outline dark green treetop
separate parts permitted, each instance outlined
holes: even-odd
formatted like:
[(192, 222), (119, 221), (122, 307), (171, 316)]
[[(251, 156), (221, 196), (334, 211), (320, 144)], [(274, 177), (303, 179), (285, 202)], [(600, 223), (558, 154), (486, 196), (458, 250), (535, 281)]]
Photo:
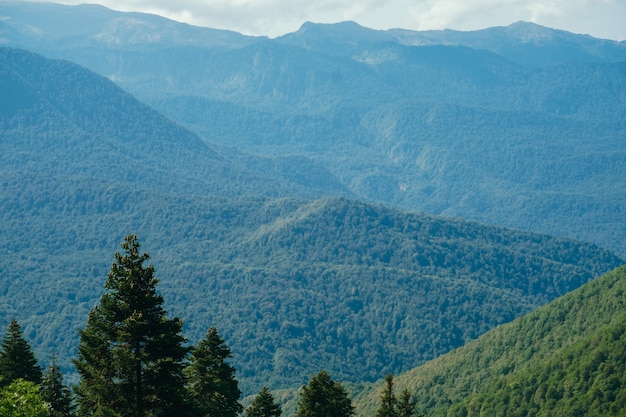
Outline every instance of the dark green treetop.
[(417, 414), (415, 401), (413, 397), (406, 387), (402, 392), (398, 398), (397, 405), (397, 417), (424, 417), (424, 414)]
[(267, 387), (263, 387), (261, 390), (251, 403), (249, 407), (245, 410), (245, 417), (280, 417), (282, 413), (280, 405), (276, 403), (271, 393)]
[(40, 394), (44, 401), (49, 404), (50, 410), (50, 417), (67, 417), (71, 416), (74, 408), (72, 402), (72, 397), (70, 389), (63, 382), (63, 376), (56, 361), (56, 356), (53, 356), (52, 361), (43, 376), (40, 386)]
[(38, 365), (34, 355), (29, 344), (23, 337), (22, 331), (20, 326), (16, 319), (12, 319), (8, 327), (0, 348), (0, 386), (8, 385), (13, 381), (19, 378), (38, 384), (40, 383), (42, 375), (41, 367)]
[(385, 378), (385, 387), (382, 395), (381, 396), (381, 403), (376, 413), (376, 417), (398, 417), (397, 408), (397, 399), (393, 391), (393, 376), (390, 372)]
[(238, 387), (238, 383), (235, 377), (235, 368), (225, 361), (232, 356), (231, 351), (219, 334), (215, 327), (211, 327), (204, 338), (191, 350), (190, 363), (186, 369), (186, 373), (188, 380), (188, 388), (198, 416), (225, 417), (235, 417), (244, 410), (239, 401), (241, 393)]
[(308, 385), (303, 386), (300, 393), (300, 398), (298, 405), (297, 417), (350, 417), (354, 415), (354, 408), (344, 388), (337, 382), (332, 380), (326, 371), (322, 371), (309, 381)]
[(74, 361), (81, 379), (77, 389), (78, 415), (101, 416), (130, 416), (135, 417), (184, 416), (188, 408), (186, 400), (183, 365), (188, 350), (184, 345), (185, 340), (182, 334), (182, 323), (178, 318), (168, 319), (162, 305), (164, 300), (156, 291), (157, 280), (154, 276), (154, 266), (144, 266), (144, 262), (149, 259), (149, 254), (139, 254), (140, 245), (135, 235), (127, 235), (122, 244), (123, 254), (117, 253), (105, 285), (106, 292), (102, 295), (99, 305), (90, 311), (86, 328), (79, 331), (80, 337), (78, 356)]

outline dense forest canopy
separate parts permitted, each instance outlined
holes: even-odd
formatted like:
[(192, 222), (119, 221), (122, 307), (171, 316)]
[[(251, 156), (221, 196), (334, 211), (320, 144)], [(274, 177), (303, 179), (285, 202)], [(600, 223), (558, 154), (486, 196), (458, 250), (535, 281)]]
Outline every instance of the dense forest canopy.
[[(483, 414), (492, 415), (621, 415), (626, 400), (624, 327), (626, 316), (626, 269), (621, 267), (544, 306), (506, 325), (498, 327), (465, 346), (394, 379), (397, 389), (408, 388), (415, 399), (417, 410), (431, 416), (452, 416)], [(360, 416), (372, 415), (384, 386), (380, 381), (371, 389), (364, 390), (355, 401)]]
[[(620, 373), (622, 322), (603, 323), (601, 317), (620, 317), (621, 294), (607, 292), (593, 279), (624, 263), (626, 234), (621, 215), (626, 209), (625, 165), (626, 45), (523, 23), (473, 32), (374, 31), (350, 22), (327, 25), (306, 23), (296, 32), (272, 40), (180, 24), (151, 15), (120, 13), (95, 5), (0, 3), (0, 92), (0, 323), (17, 323), (45, 371), (41, 380), (15, 380), (2, 388), (0, 407), (11, 407), (5, 394), (19, 392), (33, 400), (36, 413), (62, 372), (74, 383), (87, 374), (73, 366), (82, 334), (111, 336), (85, 330), (106, 282), (110, 256), (125, 235), (135, 232), (152, 254), (163, 296), (163, 308), (182, 321), (164, 321), (189, 338), (183, 345), (197, 361), (213, 348), (228, 344), (233, 366), (239, 380), (231, 398), (279, 389), (295, 408), (293, 389), (321, 378), (336, 387), (329, 375), (359, 390), (392, 373), (405, 408), (434, 414), (509, 413), (511, 403), (521, 411), (572, 414), (592, 408), (610, 414), (623, 404)], [(198, 384), (179, 392), (173, 383), (172, 400), (194, 395), (194, 410), (214, 410)], [(582, 312), (564, 298), (508, 327), (501, 326), (584, 285), (576, 300), (594, 309)], [(554, 348), (556, 339), (569, 346), (550, 355), (543, 345)], [(408, 373), (400, 374), (453, 350), (452, 354)], [(133, 358), (115, 354), (143, 367), (141, 348)], [(480, 393), (471, 378), (490, 379)], [(459, 366), (453, 360), (465, 351), (471, 358)], [(604, 283), (623, 275), (619, 270), (598, 281)], [(207, 371), (199, 364), (182, 378)], [(345, 415), (353, 413), (338, 388)], [(236, 399), (225, 414), (242, 411)], [(366, 398), (356, 413), (373, 408)], [(273, 413), (273, 398), (260, 397)], [(589, 290), (606, 296), (608, 308)]]

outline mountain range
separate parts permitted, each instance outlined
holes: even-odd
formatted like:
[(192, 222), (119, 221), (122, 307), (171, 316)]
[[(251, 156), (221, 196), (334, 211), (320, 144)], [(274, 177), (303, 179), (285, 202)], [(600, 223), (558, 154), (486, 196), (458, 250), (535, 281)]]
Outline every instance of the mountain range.
[(50, 57), (68, 59), (107, 77), (144, 102), (212, 144), (230, 146), (258, 156), (303, 160), (335, 177), (351, 195), (367, 201), (572, 238), (596, 243), (620, 254), (626, 254), (626, 234), (617, 214), (625, 211), (624, 160), (626, 65), (626, 44), (555, 30), (524, 22), (472, 32), (444, 31), (372, 30), (351, 22), (332, 24), (306, 23), (296, 32), (272, 39), (186, 25), (148, 14), (116, 12), (97, 5), (66, 6), (48, 3), (9, 2), (0, 4), (0, 38), (4, 45), (28, 49)]
[(2, 2), (0, 10), (0, 156), (0, 306), (0, 323), (17, 317), (41, 359), (57, 352), (66, 373), (88, 311), (101, 294), (109, 265), (124, 233), (136, 233), (152, 257), (169, 312), (182, 318), (191, 343), (199, 339), (210, 326), (216, 326), (231, 346), (244, 393), (299, 386), (321, 368), (343, 381), (359, 383), (406, 371), (456, 348), (583, 285), (623, 263), (626, 232), (620, 215), (626, 208), (625, 158), (626, 45), (522, 23), (474, 32), (373, 31), (351, 22), (329, 25), (305, 23), (299, 31), (275, 39), (248, 37), (232, 32), (189, 26), (151, 15), (116, 12), (97, 5), (65, 6), (48, 3)]
[[(111, 257), (124, 233), (138, 233), (153, 256), (170, 310), (183, 318), (191, 341), (198, 338), (211, 326), (218, 326), (232, 346), (246, 393), (266, 383), (281, 387), (301, 384), (316, 369), (327, 368), (346, 380), (374, 380), (387, 370), (402, 371), (459, 346), (499, 324), (504, 323), (575, 288), (624, 262), (609, 252), (591, 244), (367, 204), (346, 196), (306, 199), (303, 195), (314, 191), (340, 194), (343, 190), (331, 174), (295, 165), (288, 171), (258, 162), (262, 157), (247, 156), (229, 148), (212, 147), (191, 132), (175, 124), (137, 100), (105, 78), (67, 61), (51, 60), (24, 50), (0, 49), (1, 83), (22, 99), (4, 102), (0, 120), (3, 154), (0, 270), (4, 321), (18, 316), (39, 352), (55, 351), (70, 358), (90, 306), (99, 298)], [(304, 188), (299, 176), (311, 179)], [(336, 190), (320, 184), (336, 184)]]

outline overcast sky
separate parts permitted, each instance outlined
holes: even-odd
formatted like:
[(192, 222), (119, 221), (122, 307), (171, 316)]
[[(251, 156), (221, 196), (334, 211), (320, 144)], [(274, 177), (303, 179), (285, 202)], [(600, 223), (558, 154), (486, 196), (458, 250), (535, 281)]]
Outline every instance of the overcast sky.
[(352, 20), (364, 26), (376, 29), (400, 28), (416, 30), (441, 29), (474, 30), (494, 26), (503, 26), (522, 20), (554, 28), (615, 40), (626, 40), (626, 0), (104, 0), (98, 1), (82, 0), (56, 0), (63, 4), (99, 3), (116, 10), (150, 12), (195, 25), (221, 29), (228, 29), (250, 35), (263, 35), (274, 37), (297, 30), (303, 22), (330, 23)]

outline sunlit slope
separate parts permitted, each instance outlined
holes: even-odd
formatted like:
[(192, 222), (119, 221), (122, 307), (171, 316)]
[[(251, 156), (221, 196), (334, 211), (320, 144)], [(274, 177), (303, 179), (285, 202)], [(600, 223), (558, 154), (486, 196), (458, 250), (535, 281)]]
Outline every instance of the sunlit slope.
[[(415, 396), (418, 409), (430, 416), (493, 415), (589, 415), (598, 416), (623, 415), (626, 398), (624, 366), (626, 362), (625, 339), (626, 331), (626, 268), (622, 267), (508, 324), (498, 327), (468, 345), (397, 377), (397, 389), (408, 388)], [(368, 415), (375, 409), (380, 392), (378, 388), (358, 396), (359, 415)]]

